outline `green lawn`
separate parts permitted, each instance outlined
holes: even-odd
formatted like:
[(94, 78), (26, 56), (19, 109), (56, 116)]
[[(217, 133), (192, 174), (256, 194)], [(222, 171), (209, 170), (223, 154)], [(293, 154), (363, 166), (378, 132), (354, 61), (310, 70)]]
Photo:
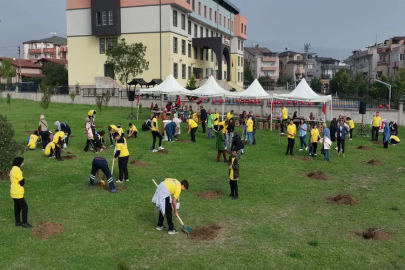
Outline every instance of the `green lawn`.
[[(375, 269), (405, 269), (404, 202), (404, 153), (401, 145), (384, 149), (364, 138), (357, 138), (347, 142), (346, 158), (339, 157), (332, 149), (330, 163), (324, 163), (320, 155), (313, 163), (295, 159), (308, 153), (298, 151), (298, 139), (296, 140), (295, 157), (285, 156), (287, 138), (282, 138), (279, 146), (276, 132), (257, 131), (258, 146), (247, 147), (241, 160), (238, 201), (233, 201), (227, 196), (229, 192), (228, 167), (223, 163), (216, 163), (215, 140), (208, 140), (201, 132), (197, 133), (197, 143), (162, 143), (170, 155), (159, 155), (148, 151), (152, 138), (150, 132), (140, 132), (139, 139), (129, 141), (130, 160), (139, 159), (148, 163), (150, 167), (136, 167), (129, 165), (130, 182), (116, 186), (127, 186), (127, 190), (114, 195), (99, 188), (88, 189), (91, 162), (95, 154), (83, 152), (86, 139), (83, 135), (84, 119), (91, 106), (52, 103), (45, 116), (51, 126), (55, 120), (68, 123), (76, 137), (70, 140), (69, 150), (79, 158), (62, 162), (46, 158), (41, 150), (27, 151), (24, 156), (25, 197), (29, 206), (29, 222), (35, 226), (42, 222), (52, 221), (64, 224), (65, 232), (43, 240), (32, 235), (32, 231), (14, 226), (13, 203), (9, 195), (9, 181), (0, 181), (0, 195), (3, 201), (0, 207), (1, 269), (116, 269), (117, 262), (123, 262), (135, 269)], [(186, 224), (194, 228), (217, 224), (223, 227), (214, 241), (189, 240), (185, 234), (169, 235), (164, 231), (156, 231), (157, 215), (150, 201), (156, 188), (150, 179), (161, 181), (166, 177), (189, 180), (190, 189), (182, 193), (180, 214)], [(34, 101), (12, 100), (11, 111), (4, 100), (0, 104), (0, 112), (7, 115), (16, 132), (15, 138), (22, 142), (28, 138), (24, 131), (37, 129), (42, 108)], [(129, 108), (109, 108), (96, 116), (96, 124), (104, 127), (121, 122), (127, 129)], [(392, 237), (390, 241), (374, 241), (351, 235), (349, 231), (361, 231), (370, 227), (383, 227)], [(324, 197), (348, 193), (360, 200), (357, 206), (328, 204)], [(330, 181), (311, 180), (303, 174), (320, 169), (330, 176)], [(200, 192), (219, 189), (224, 193), (222, 197), (204, 201), (197, 196)], [(144, 109), (139, 121), (134, 121), (139, 130), (150, 112)], [(373, 158), (382, 161), (385, 166), (378, 167), (363, 163)], [(107, 158), (111, 167), (113, 149), (100, 153)], [(374, 151), (357, 150), (358, 145), (374, 146)], [(180, 139), (189, 139), (184, 125)], [(317, 241), (318, 245), (309, 245), (309, 241)], [(175, 220), (176, 227), (180, 229), (179, 222)], [(117, 166), (113, 175), (118, 176)]]

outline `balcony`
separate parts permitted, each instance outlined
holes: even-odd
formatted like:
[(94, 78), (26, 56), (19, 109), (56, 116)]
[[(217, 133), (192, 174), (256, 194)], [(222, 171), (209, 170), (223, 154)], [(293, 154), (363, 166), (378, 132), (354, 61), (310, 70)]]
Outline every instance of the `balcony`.
[(61, 47), (60, 50), (60, 52), (68, 52), (68, 47)]
[(378, 61), (377, 64), (377, 66), (388, 66), (391, 64), (387, 61), (383, 60), (382, 61)]
[(295, 74), (298, 75), (302, 73), (300, 69), (295, 69)]
[(390, 46), (385, 46), (378, 48), (377, 51), (378, 54), (386, 53), (391, 51), (391, 50)]
[(331, 75), (329, 74), (322, 74), (321, 77), (321, 79), (331, 79)]
[(275, 57), (263, 57), (262, 60), (264, 62), (276, 62), (277, 60), (277, 58)]
[(28, 53), (33, 54), (41, 54), (43, 51), (43, 49), (41, 48), (37, 49), (30, 49), (29, 48)]
[(44, 48), (43, 51), (45, 53), (53, 53), (54, 52), (54, 48)]
[(275, 66), (273, 67), (263, 67), (261, 68), (263, 72), (264, 71), (276, 71), (277, 69), (277, 67)]

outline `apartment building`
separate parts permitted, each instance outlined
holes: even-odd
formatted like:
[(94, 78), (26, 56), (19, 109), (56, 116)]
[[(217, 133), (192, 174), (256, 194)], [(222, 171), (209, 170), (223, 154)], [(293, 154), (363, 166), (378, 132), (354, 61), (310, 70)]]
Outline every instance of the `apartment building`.
[(54, 59), (59, 59), (68, 60), (68, 54), (67, 39), (62, 37), (52, 36), (53, 37), (36, 40), (32, 40), (23, 42), (24, 52), (24, 59), (39, 59), (43, 58)]
[(23, 78), (29, 78), (44, 77), (41, 66), (37, 64), (34, 60), (18, 59), (14, 58), (0, 57), (0, 68), (4, 59), (11, 62), (12, 66), (14, 66), (17, 75), (9, 80), (5, 78), (0, 75), (0, 83), (16, 83), (20, 82)]
[(384, 41), (384, 43), (378, 46), (377, 51), (379, 58), (377, 64), (377, 72), (376, 77), (381, 77), (383, 74), (389, 77), (394, 77), (398, 71), (400, 69), (405, 67), (405, 36), (397, 36)]
[(252, 71), (254, 78), (258, 79), (260, 77), (269, 77), (272, 81), (276, 82), (279, 76), (279, 62), (278, 53), (270, 51), (267, 47), (260, 47), (258, 44), (253, 47), (244, 47), (244, 54), (245, 64), (249, 65)]
[(380, 58), (377, 52), (378, 47), (382, 44), (375, 44), (358, 50), (352, 51), (352, 55), (349, 58), (350, 66), (352, 73), (361, 73), (365, 76), (369, 78), (373, 78), (377, 73), (378, 69), (377, 68), (377, 63)]
[(300, 53), (291, 51), (284, 51), (278, 55), (279, 57), (279, 71), (280, 75), (285, 75), (291, 77), (293, 77), (294, 81), (298, 81), (302, 79), (305, 75), (306, 70), (305, 68), (305, 64), (304, 55)]
[(114, 72), (105, 65), (107, 50), (116, 44), (118, 39), (125, 38), (127, 43), (137, 43), (142, 42), (147, 48), (145, 57), (149, 63), (149, 69), (138, 75), (147, 81), (160, 78), (165, 79), (170, 73), (178, 80), (181, 85), (185, 86), (189, 77), (193, 74), (199, 79), (213, 74), (218, 79), (243, 87), (243, 44), (247, 37), (247, 19), (241, 14), (239, 9), (228, 0), (80, 0), (66, 0), (67, 14), (67, 26), (69, 50), (69, 84), (74, 85), (77, 81), (82, 85), (94, 85), (94, 77), (110, 76), (114, 78)]

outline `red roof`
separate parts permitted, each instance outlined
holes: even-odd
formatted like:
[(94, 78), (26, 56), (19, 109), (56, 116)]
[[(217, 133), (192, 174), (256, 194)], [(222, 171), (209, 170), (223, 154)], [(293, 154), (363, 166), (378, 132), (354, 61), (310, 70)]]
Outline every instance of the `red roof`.
[(11, 61), (12, 65), (16, 67), (19, 67), (21, 63), (21, 67), (26, 68), (34, 68), (41, 69), (41, 67), (39, 65), (35, 64), (35, 62), (31, 60), (21, 59), (14, 58), (16, 59), (4, 57), (0, 57), (0, 61), (7, 60)]
[(21, 76), (24, 77), (32, 78), (33, 77), (45, 77), (45, 75), (43, 74), (36, 74), (22, 73)]
[(42, 61), (47, 62), (53, 62), (53, 63), (65, 66), (68, 64), (68, 60), (62, 59), (45, 58), (41, 58), (41, 59), (36, 60), (35, 63), (42, 62)]

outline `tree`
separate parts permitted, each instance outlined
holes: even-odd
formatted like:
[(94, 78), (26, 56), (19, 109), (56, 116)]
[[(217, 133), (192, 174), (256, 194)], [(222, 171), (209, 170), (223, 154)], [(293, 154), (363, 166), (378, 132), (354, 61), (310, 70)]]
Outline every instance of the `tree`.
[(52, 91), (51, 87), (50, 87), (44, 83), (42, 83), (41, 86), (41, 91), (43, 94), (40, 104), (40, 105), (45, 111), (48, 109), (51, 102)]
[(11, 79), (17, 75), (16, 70), (17, 69), (13, 66), (11, 61), (4, 59), (3, 58), (0, 68), (0, 73), (1, 77), (6, 78), (7, 82), (7, 83), (11, 83)]
[(294, 82), (293, 78), (289, 76), (285, 75), (280, 75), (278, 79), (277, 80), (277, 86), (286, 86), (287, 82), (290, 84), (293, 84)]
[(245, 80), (251, 83), (254, 81), (254, 77), (250, 66), (249, 64), (245, 64), (244, 73), (244, 80)]
[(348, 90), (347, 88), (346, 94), (356, 95), (359, 97), (364, 97), (366, 96), (368, 84), (369, 84), (367, 80), (362, 73), (356, 73), (354, 77), (352, 77), (348, 86)]
[(189, 90), (193, 90), (197, 89), (197, 81), (193, 73), (190, 78), (187, 82), (187, 84), (185, 88)]
[(49, 62), (50, 63), (45, 63), (42, 68), (42, 73), (46, 76), (43, 78), (43, 82), (48, 86), (53, 87), (51, 88), (61, 85), (67, 85), (68, 83), (68, 72), (65, 66)]
[[(375, 82), (371, 84), (369, 92), (369, 96), (374, 99), (378, 99), (380, 98), (384, 99), (388, 99), (388, 90), (387, 86), (382, 84), (378, 82)], [(390, 80), (386, 75), (382, 75), (380, 79), (379, 80), (386, 83), (392, 84), (392, 82)]]
[(405, 93), (405, 69), (400, 69), (393, 81), (392, 84), (392, 100), (396, 102), (401, 100)]
[(315, 92), (320, 93), (322, 92), (322, 83), (320, 77), (316, 77), (311, 80), (310, 86)]
[(11, 108), (11, 99), (12, 95), (11, 94), (7, 94), (6, 99), (7, 99), (7, 103), (9, 107), (9, 111)]
[(104, 96), (102, 95), (100, 96), (95, 96), (96, 104), (99, 110), (101, 116), (102, 107), (104, 103)]
[(106, 108), (108, 108), (108, 104), (111, 98), (111, 94), (109, 90), (106, 91), (106, 92), (102, 94), (103, 98), (103, 102)]
[(145, 56), (147, 47), (141, 43), (127, 44), (124, 38), (121, 38), (115, 46), (113, 46), (107, 50), (106, 55), (107, 57), (106, 64), (113, 68), (114, 72), (118, 77), (121, 84), (126, 86), (127, 93), (128, 91), (128, 83), (130, 77), (135, 77), (140, 74), (142, 74), (144, 70), (148, 70), (149, 66), (149, 61), (145, 61)]
[(331, 92), (335, 94), (336, 92), (339, 94), (347, 94), (349, 91), (349, 85), (351, 81), (351, 78), (347, 70), (348, 69), (340, 69), (333, 77), (331, 81), (330, 82)]

